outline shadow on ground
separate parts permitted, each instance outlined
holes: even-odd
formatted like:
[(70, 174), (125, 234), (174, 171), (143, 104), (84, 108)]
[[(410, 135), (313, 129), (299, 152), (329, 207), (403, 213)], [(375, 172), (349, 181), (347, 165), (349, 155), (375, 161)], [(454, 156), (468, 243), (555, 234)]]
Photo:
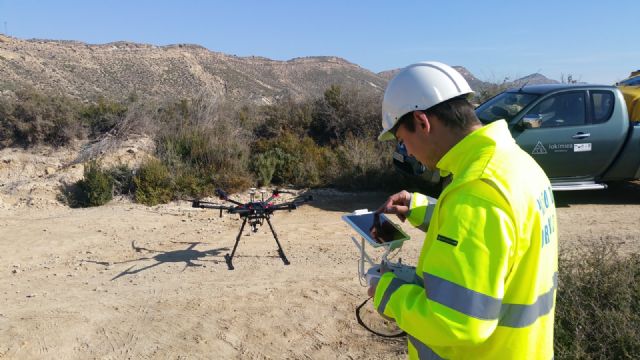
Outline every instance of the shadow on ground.
[(193, 249), (201, 242), (175, 242), (189, 245), (186, 249), (182, 250), (166, 251), (157, 250), (136, 246), (133, 240), (131, 246), (137, 252), (157, 253), (157, 255), (119, 262), (105, 262), (89, 260), (84, 260), (84, 262), (100, 264), (106, 266), (129, 263), (150, 260), (155, 260), (156, 262), (150, 265), (137, 268), (135, 264), (111, 279), (113, 281), (123, 276), (135, 274), (166, 263), (171, 263), (184, 262), (185, 266), (182, 271), (189, 267), (198, 267), (204, 265), (195, 263), (193, 261), (211, 261), (217, 264), (221, 261), (209, 258), (219, 257), (221, 252), (230, 250), (227, 248), (220, 248), (204, 251), (200, 251)]

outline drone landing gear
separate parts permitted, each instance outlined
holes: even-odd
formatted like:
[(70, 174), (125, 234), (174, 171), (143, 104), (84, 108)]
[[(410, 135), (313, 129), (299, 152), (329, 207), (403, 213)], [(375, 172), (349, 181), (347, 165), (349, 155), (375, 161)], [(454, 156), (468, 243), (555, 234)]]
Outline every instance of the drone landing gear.
[[(241, 237), (245, 226), (247, 222), (248, 218), (245, 217), (242, 224), (231, 253), (224, 256), (226, 262), (229, 270), (234, 270), (234, 267), (232, 261)], [(281, 259), (285, 265), (289, 265), (290, 263), (285, 254), (278, 239), (275, 231), (268, 217), (266, 217), (267, 222), (270, 228), (278, 247), (278, 254)]]

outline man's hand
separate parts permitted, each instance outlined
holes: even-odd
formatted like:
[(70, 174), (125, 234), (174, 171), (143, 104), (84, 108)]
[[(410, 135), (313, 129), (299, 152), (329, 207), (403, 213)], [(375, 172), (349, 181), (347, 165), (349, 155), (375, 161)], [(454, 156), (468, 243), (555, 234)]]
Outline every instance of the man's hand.
[(376, 210), (377, 213), (396, 214), (399, 219), (404, 222), (409, 212), (409, 208), (411, 200), (411, 194), (404, 190), (390, 196), (387, 200), (381, 207)]

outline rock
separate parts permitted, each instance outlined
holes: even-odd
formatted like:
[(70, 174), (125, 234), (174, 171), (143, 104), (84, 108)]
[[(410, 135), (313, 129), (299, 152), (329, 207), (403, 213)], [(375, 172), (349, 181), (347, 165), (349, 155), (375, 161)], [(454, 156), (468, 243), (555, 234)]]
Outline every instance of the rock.
[(13, 274), (17, 274), (21, 271), (18, 269), (13, 269), (12, 272)]
[(56, 169), (52, 167), (47, 167), (45, 170), (45, 174), (47, 175), (51, 175), (56, 173)]
[(31, 294), (29, 294), (25, 297), (29, 298), (33, 298), (36, 297), (37, 294), (33, 293)]

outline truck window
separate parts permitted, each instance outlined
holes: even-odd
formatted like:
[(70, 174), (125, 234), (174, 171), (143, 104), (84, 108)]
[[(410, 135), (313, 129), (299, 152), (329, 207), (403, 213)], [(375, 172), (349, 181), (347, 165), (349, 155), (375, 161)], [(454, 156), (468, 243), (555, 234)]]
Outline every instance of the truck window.
[(519, 92), (504, 92), (492, 98), (479, 106), (476, 110), (476, 114), (482, 123), (487, 124), (500, 119), (503, 119), (509, 122), (528, 105), (538, 98), (538, 95)]
[(605, 122), (609, 120), (613, 112), (614, 102), (614, 96), (612, 92), (608, 91), (590, 91), (591, 98), (591, 102), (593, 117), (592, 123), (601, 123)]
[(545, 99), (531, 109), (526, 116), (538, 117), (541, 123), (541, 128), (557, 127), (562, 126), (575, 126), (584, 125), (586, 121), (585, 93), (582, 90), (578, 92), (566, 92), (553, 95)]

